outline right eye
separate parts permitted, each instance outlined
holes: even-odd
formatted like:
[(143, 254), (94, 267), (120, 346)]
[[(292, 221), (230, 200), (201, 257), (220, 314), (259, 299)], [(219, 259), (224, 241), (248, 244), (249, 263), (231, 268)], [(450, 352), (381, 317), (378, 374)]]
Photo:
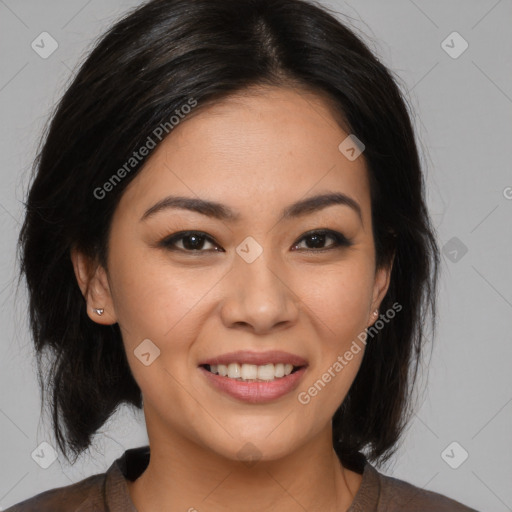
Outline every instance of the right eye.
[[(219, 252), (217, 249), (213, 249), (203, 250), (205, 243), (209, 243), (218, 248), (219, 247), (211, 237), (205, 233), (197, 231), (182, 231), (174, 234), (162, 240), (159, 244), (167, 249), (175, 251), (190, 252), (200, 253), (201, 252)], [(176, 245), (181, 241), (182, 247)], [(224, 252), (222, 248), (220, 252)]]

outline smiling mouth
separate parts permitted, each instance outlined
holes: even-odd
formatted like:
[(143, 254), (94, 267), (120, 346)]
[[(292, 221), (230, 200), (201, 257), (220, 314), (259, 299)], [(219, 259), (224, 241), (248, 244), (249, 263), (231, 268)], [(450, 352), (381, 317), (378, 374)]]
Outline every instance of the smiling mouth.
[(205, 364), (200, 366), (211, 373), (231, 380), (247, 382), (268, 382), (284, 378), (303, 368), (303, 366), (295, 366), (289, 363), (283, 363), (259, 365), (247, 364), (231, 363), (227, 365), (222, 364), (214, 365)]

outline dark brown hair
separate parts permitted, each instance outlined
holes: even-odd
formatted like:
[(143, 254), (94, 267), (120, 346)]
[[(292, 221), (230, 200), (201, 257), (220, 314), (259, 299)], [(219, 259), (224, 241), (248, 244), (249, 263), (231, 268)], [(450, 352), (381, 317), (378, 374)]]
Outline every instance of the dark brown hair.
[[(404, 309), (368, 342), (362, 365), (347, 395), (333, 417), (333, 445), (341, 461), (349, 467), (363, 452), (371, 461), (382, 462), (393, 452), (408, 420), (410, 400), (425, 339), (424, 318), (429, 311), (434, 329), (439, 253), (424, 197), (424, 181), (409, 110), (393, 76), (354, 32), (325, 8), (304, 0), (153, 0), (133, 10), (101, 37), (80, 68), (55, 110), (34, 164), (34, 175), (26, 201), (26, 214), (18, 242), (22, 272), (28, 285), (30, 322), (36, 349), (43, 404), (49, 391), (54, 432), (61, 452), (78, 455), (90, 446), (92, 437), (122, 402), (141, 408), (142, 398), (127, 361), (118, 324), (103, 326), (91, 321), (86, 314), (86, 304), (75, 277), (69, 251), (74, 246), (106, 267), (110, 221), (125, 187), (138, 174), (148, 157), (144, 157), (101, 200), (93, 192), (107, 182), (160, 125), (192, 97), (198, 102), (195, 111), (254, 85), (289, 86), (313, 91), (329, 99), (335, 115), (365, 144), (364, 156), (369, 171), (373, 228), (377, 266), (387, 265), (395, 255), (389, 289), (380, 307), (385, 312), (398, 302)], [(45, 351), (49, 355), (48, 365), (42, 364)]]

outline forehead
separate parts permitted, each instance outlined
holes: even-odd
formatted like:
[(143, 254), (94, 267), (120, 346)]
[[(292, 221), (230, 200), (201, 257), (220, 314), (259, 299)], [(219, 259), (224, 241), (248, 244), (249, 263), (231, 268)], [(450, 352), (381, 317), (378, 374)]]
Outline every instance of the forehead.
[(245, 206), (281, 210), (283, 205), (320, 190), (324, 192), (330, 190), (347, 193), (359, 202), (363, 210), (369, 208), (369, 193), (366, 164), (363, 155), (351, 162), (338, 147), (350, 135), (339, 124), (338, 117), (324, 98), (302, 90), (287, 88), (266, 88), (251, 89), (206, 106), (200, 104), (173, 129), (152, 154), (143, 168), (126, 189), (119, 207), (129, 204), (141, 213), (142, 207), (157, 201), (167, 194), (173, 193), (210, 199), (228, 204), (241, 213)]

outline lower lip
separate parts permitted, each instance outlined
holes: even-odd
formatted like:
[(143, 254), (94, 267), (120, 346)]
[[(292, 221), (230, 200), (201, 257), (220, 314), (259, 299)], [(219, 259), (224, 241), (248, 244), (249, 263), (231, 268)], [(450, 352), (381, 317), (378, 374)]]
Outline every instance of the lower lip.
[(241, 381), (218, 375), (211, 372), (202, 367), (199, 367), (210, 383), (217, 389), (237, 399), (250, 403), (260, 403), (269, 402), (284, 396), (294, 390), (298, 385), (306, 370), (305, 366), (285, 377), (277, 378), (272, 381), (250, 382)]

